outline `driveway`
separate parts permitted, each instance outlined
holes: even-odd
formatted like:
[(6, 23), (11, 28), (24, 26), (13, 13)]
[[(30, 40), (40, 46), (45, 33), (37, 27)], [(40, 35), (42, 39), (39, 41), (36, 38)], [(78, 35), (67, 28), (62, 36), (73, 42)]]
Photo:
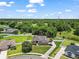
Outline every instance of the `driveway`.
[(16, 56), (8, 58), (9, 59), (45, 59), (41, 57), (40, 56), (30, 55), (19, 55), (21, 56)]
[(40, 56), (46, 59), (48, 59), (49, 56), (52, 51), (56, 48), (56, 44), (52, 41), (52, 45), (50, 49), (44, 54), (45, 55)]
[(64, 51), (66, 47), (61, 47), (61, 48), (58, 53), (57, 53), (53, 59), (61, 59), (59, 58), (63, 55), (61, 54), (64, 54)]
[(0, 59), (7, 59), (7, 51), (3, 51), (1, 52), (0, 53)]

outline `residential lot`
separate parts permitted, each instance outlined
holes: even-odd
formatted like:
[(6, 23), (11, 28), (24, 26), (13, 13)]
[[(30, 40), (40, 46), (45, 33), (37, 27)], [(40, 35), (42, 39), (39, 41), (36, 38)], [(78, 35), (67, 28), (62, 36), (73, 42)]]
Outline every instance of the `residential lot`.
[[(49, 51), (47, 50), (51, 47), (48, 45), (38, 45), (40, 46), (33, 45), (32, 47), (32, 51), (30, 52), (35, 53), (39, 53), (43, 54), (47, 51)], [(22, 53), (22, 48), (21, 44), (16, 46), (17, 49), (15, 50), (8, 50), (8, 56), (13, 54)]]

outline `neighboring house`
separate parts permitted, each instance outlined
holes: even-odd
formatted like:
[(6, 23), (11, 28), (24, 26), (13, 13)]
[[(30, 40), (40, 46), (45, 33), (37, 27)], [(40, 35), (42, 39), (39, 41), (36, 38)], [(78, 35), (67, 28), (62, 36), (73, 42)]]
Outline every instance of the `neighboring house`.
[(33, 37), (32, 43), (35, 44), (48, 44), (49, 42), (48, 38), (46, 36), (42, 36), (36, 35)]
[(15, 31), (16, 31), (18, 30), (13, 28), (7, 27), (9, 28), (4, 28), (4, 31), (3, 29), (2, 33), (6, 33), (11, 34)]
[(4, 41), (0, 41), (0, 51), (4, 51), (9, 49), (9, 48), (17, 46), (16, 45), (16, 44), (14, 40), (2, 40)]
[(70, 45), (66, 47), (68, 48), (65, 49), (65, 55), (71, 58), (78, 58), (79, 59), (79, 46), (74, 45)]

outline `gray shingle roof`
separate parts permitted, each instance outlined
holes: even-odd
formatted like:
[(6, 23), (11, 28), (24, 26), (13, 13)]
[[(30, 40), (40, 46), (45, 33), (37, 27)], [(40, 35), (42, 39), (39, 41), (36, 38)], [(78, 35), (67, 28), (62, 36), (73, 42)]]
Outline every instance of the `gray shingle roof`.
[(79, 46), (74, 45), (71, 45), (67, 46), (67, 47), (65, 51), (70, 51), (77, 56), (79, 56)]
[(48, 44), (49, 41), (47, 37), (45, 36), (41, 36), (35, 35), (33, 38), (33, 42), (39, 41), (38, 42), (38, 44)]
[(4, 41), (0, 41), (0, 51), (4, 51), (7, 50), (9, 45), (11, 46), (15, 46), (16, 45), (14, 40), (2, 40)]

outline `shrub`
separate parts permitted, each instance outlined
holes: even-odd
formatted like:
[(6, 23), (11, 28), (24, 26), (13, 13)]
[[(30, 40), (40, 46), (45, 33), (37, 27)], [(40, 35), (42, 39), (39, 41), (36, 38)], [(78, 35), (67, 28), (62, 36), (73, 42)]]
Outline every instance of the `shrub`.
[(32, 44), (28, 41), (26, 41), (22, 43), (22, 52), (25, 53), (30, 52), (32, 49)]

